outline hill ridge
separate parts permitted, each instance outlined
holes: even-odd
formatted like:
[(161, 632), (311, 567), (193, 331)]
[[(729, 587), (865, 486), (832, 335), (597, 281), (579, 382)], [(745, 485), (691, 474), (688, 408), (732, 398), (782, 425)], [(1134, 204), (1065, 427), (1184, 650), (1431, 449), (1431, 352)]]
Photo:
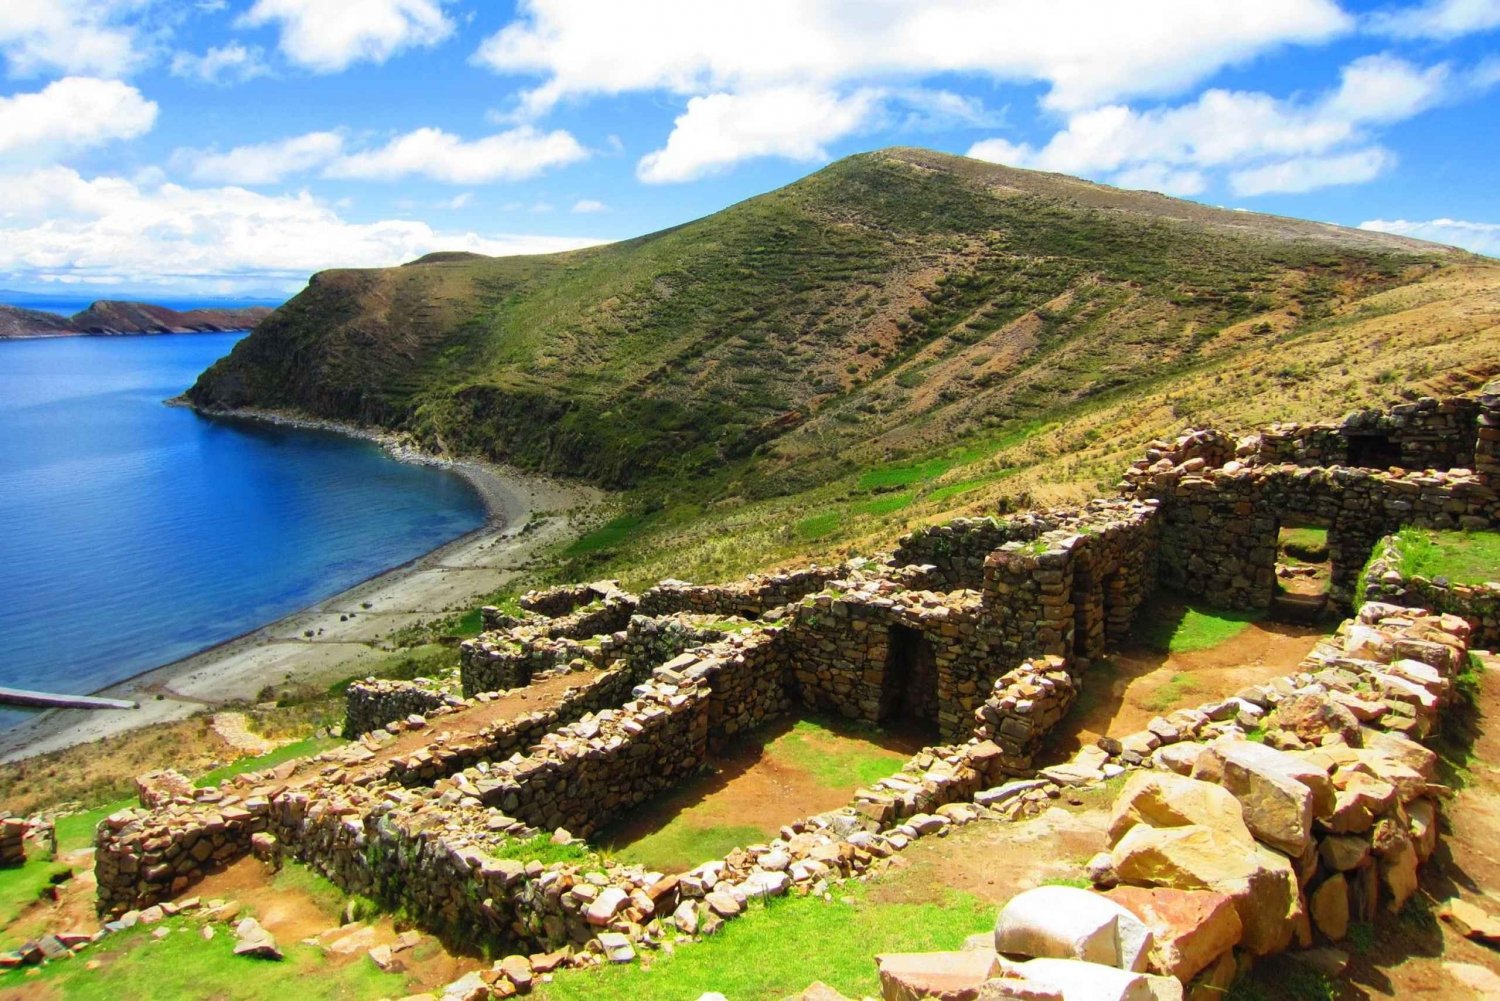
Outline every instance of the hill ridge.
[(235, 309), (210, 308), (179, 311), (148, 303), (129, 300), (96, 300), (85, 309), (69, 317), (46, 311), (0, 304), (0, 339), (50, 336), (208, 332), (251, 329), (274, 311), (270, 307), (254, 306)]
[(922, 150), (899, 148), (848, 157), (793, 183), (692, 222), (614, 244), (544, 256), (492, 258), (439, 254), (394, 269), (326, 271), (199, 380), (188, 397), (204, 408), (279, 407), (409, 431), (422, 443), (615, 486), (682, 483), (751, 465), (761, 473), (735, 487), (755, 492), (824, 479), (835, 470), (954, 442), (980, 428), (1025, 423), (1053, 408), (1307, 330), (1349, 303), (1479, 259), (1452, 248), (1390, 235), (1225, 209)]

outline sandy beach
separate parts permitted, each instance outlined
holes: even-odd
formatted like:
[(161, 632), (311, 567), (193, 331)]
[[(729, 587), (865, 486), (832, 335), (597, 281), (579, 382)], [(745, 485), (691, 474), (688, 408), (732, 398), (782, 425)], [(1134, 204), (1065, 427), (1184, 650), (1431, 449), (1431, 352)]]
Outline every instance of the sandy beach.
[(580, 484), (564, 483), (490, 463), (432, 457), (385, 433), (277, 413), (235, 414), (234, 419), (251, 419), (338, 431), (377, 441), (401, 460), (446, 465), (465, 476), (483, 497), (490, 516), (485, 526), (414, 560), (256, 630), (92, 694), (139, 702), (135, 710), (51, 710), (0, 733), (0, 761), (11, 761), (80, 744), (155, 723), (176, 720), (229, 703), (255, 700), (266, 686), (289, 682), (329, 684), (358, 673), (386, 656), (380, 645), (394, 630), (471, 608), (476, 600), (505, 586), (524, 570), (540, 549), (576, 533), (575, 520), (603, 497), (602, 491)]

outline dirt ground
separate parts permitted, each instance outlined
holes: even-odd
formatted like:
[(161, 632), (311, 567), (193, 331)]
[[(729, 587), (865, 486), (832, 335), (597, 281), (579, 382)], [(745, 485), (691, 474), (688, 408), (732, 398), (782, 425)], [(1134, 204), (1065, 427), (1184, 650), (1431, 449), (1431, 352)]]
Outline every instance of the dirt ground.
[(872, 898), (880, 901), (913, 903), (942, 902), (950, 891), (968, 892), (998, 908), (1019, 892), (1054, 881), (1075, 881), (1081, 878), (1086, 860), (1106, 848), (1110, 797), (1096, 790), (1077, 797), (1079, 804), (1062, 800), (1035, 818), (1021, 823), (977, 822), (965, 826), (944, 837), (925, 838), (893, 857), (890, 867), (872, 887)]
[(1327, 631), (1325, 627), (1264, 621), (1254, 622), (1230, 640), (1209, 649), (1185, 653), (1166, 653), (1137, 646), (1125, 647), (1085, 674), (1083, 691), (1066, 728), (1069, 734), (1060, 738), (1052, 751), (1065, 756), (1103, 736), (1120, 737), (1143, 730), (1153, 717), (1226, 697), (1248, 686), (1285, 675), (1295, 667)]
[[(626, 818), (601, 835), (597, 842), (617, 852), (676, 825), (690, 842), (691, 832), (728, 828), (759, 831), (765, 838), (775, 837), (782, 824), (848, 804), (860, 782), (850, 773), (847, 784), (839, 784), (813, 768), (816, 758), (881, 762), (880, 775), (893, 773), (929, 740), (918, 734), (876, 732), (853, 728), (796, 730), (796, 721), (788, 719), (772, 724), (730, 747), (716, 759), (713, 771), (686, 783), (632, 811)], [(682, 868), (713, 857), (711, 852)]]

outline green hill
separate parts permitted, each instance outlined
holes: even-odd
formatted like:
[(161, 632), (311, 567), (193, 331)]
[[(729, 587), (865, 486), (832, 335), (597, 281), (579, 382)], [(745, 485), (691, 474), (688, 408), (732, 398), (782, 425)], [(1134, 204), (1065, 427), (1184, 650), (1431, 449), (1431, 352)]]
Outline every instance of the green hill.
[(280, 407), (409, 430), (428, 444), (619, 487), (729, 476), (735, 492), (759, 496), (813, 485), (899, 456), (921, 456), (988, 432), (1019, 434), (1067, 406), (1169, 379), (1219, 357), (1270, 348), (1356, 301), (1477, 259), (1449, 248), (1364, 231), (1226, 210), (920, 150), (896, 149), (850, 157), (796, 183), (683, 226), (616, 244), (557, 255), (497, 259), (442, 253), (392, 269), (324, 272), (199, 380), (188, 396), (205, 408)]

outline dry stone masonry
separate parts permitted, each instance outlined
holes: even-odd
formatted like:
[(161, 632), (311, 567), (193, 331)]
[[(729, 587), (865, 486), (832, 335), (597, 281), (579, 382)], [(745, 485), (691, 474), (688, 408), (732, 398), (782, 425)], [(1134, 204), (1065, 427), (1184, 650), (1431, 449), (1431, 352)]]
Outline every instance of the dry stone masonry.
[[(1104, 896), (1081, 890), (1078, 923), (1057, 925), (1055, 907), (1027, 898), (1002, 914), (994, 952), (972, 974), (1041, 992), (1080, 976), (1117, 980), (1124, 994), (1169, 978), (1192, 997), (1220, 988), (1242, 960), (1345, 936), (1348, 925), (1400, 905), (1436, 842), (1441, 791), (1424, 740), (1437, 731), (1472, 642), (1497, 628), (1485, 590), (1395, 579), (1378, 558), (1365, 584), (1370, 600), (1287, 676), (1210, 705), (1173, 712), (1124, 740), (1101, 739), (1067, 762), (1035, 770), (1034, 756), (1080, 694), (1086, 668), (1126, 635), (1144, 600), (1161, 584), (1228, 607), (1263, 607), (1274, 591), (1277, 529), (1291, 517), (1328, 524), (1338, 595), (1348, 601), (1375, 542), (1401, 526), (1492, 528), (1500, 511), (1491, 481), (1500, 444), (1500, 386), (1470, 401), (1419, 403), (1318, 428), (1277, 427), (1244, 439), (1204, 430), (1156, 444), (1127, 474), (1121, 497), (1066, 508), (928, 527), (902, 539), (895, 555), (708, 586), (667, 580), (637, 596), (608, 581), (526, 594), (520, 617), (486, 608), (486, 633), (462, 645), (462, 697), (440, 684), (369, 681), (350, 687), (346, 747), (200, 790), (171, 773), (142, 780), (141, 807), (111, 815), (96, 834), (100, 912), (113, 916), (173, 898), (234, 859), (298, 857), (345, 889), (407, 912), (423, 928), (465, 948), (516, 951), (507, 970), (631, 960), (639, 951), (712, 933), (757, 897), (826, 891), (833, 881), (877, 870), (911, 843), (966, 823), (1011, 821), (1037, 813), (1064, 791), (1130, 773), (1116, 810), (1111, 852), (1088, 867)], [(528, 848), (535, 838), (570, 844), (699, 772), (734, 738), (804, 707), (881, 725), (925, 726), (936, 742), (892, 775), (854, 793), (847, 807), (785, 826), (778, 837), (672, 876), (618, 864), (578, 849), (578, 860), (541, 865)], [(524, 712), (485, 716), (487, 705), (565, 676), (572, 687)], [(882, 963), (893, 984), (920, 973), (920, 960)], [(498, 966), (482, 990), (519, 982)], [(1449, 465), (1448, 469), (1403, 468), (1389, 458)]]

